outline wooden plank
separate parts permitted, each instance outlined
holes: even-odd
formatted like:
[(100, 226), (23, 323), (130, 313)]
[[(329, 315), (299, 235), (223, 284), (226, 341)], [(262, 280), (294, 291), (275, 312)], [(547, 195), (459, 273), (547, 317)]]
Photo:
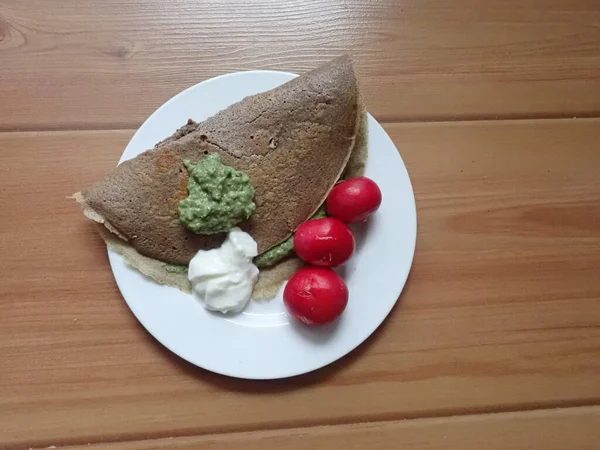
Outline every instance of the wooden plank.
[(289, 380), (258, 382), (228, 379), (200, 370), (178, 359), (154, 341), (134, 319), (116, 289), (101, 240), (66, 196), (100, 177), (114, 166), (132, 131), (0, 133), (0, 264), (2, 276), (0, 297), (0, 443), (22, 447), (48, 443), (97, 442), (249, 430), (559, 406), (591, 404), (600, 401), (600, 279), (596, 276), (600, 258), (600, 181), (596, 172), (600, 164), (600, 120), (569, 120), (388, 125), (387, 130), (398, 145), (409, 168), (417, 195), (419, 228), (418, 246), (413, 271), (400, 302), (377, 334), (347, 358), (317, 373)]
[(527, 450), (536, 449), (559, 450), (597, 450), (600, 437), (600, 408), (596, 407), (580, 408), (428, 419), (317, 427), (218, 435), (198, 436), (77, 446), (68, 450), (160, 450), (167, 449), (178, 450), (191, 449), (230, 450), (234, 449), (257, 450), (281, 449), (292, 450), (328, 450), (340, 448), (348, 450), (362, 450), (366, 448), (375, 448), (379, 450), (415, 449), (440, 450)]
[(181, 0), (101, 0), (57, 3), (40, 0), (3, 0), (0, 6), (0, 99), (0, 128), (7, 130), (137, 127), (152, 111), (176, 93), (204, 79), (233, 71), (253, 69), (273, 69), (303, 72), (348, 50), (354, 53), (362, 76), (366, 105), (379, 120), (435, 120), (453, 118), (569, 117), (600, 114), (600, 10), (598, 2), (587, 0), (485, 0), (423, 0), (411, 2), (347, 0), (343, 2), (288, 0), (284, 2), (228, 0), (193, 1)]

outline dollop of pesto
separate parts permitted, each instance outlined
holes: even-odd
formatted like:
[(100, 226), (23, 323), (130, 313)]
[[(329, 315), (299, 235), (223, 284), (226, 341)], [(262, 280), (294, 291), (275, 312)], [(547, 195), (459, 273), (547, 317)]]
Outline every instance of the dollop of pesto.
[[(268, 250), (262, 253), (254, 258), (254, 263), (258, 268), (262, 268), (272, 266), (276, 264), (294, 252), (294, 233), (289, 238)], [(327, 217), (326, 207), (323, 204), (316, 213), (309, 220)]]
[(179, 212), (180, 222), (193, 232), (200, 234), (214, 234), (228, 231), (237, 224), (247, 219), (255, 212), (256, 206), (253, 200), (255, 190), (249, 177), (244, 173), (221, 163), (221, 156), (215, 153), (204, 158), (195, 165), (185, 159), (184, 164), (189, 173), (188, 188), (188, 196), (179, 202)]

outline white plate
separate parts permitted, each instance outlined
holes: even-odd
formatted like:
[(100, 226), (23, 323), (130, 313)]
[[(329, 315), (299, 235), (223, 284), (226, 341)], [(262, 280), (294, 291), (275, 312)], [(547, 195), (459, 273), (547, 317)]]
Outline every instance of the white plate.
[[(307, 328), (297, 323), (286, 312), (280, 294), (270, 301), (251, 301), (243, 313), (233, 316), (210, 313), (191, 295), (153, 282), (125, 264), (121, 256), (109, 250), (109, 259), (116, 281), (125, 300), (142, 325), (163, 345), (184, 359), (202, 368), (229, 376), (253, 379), (272, 379), (294, 376), (318, 369), (346, 355), (369, 337), (384, 320), (396, 302), (405, 284), (413, 258), (416, 238), (416, 210), (414, 197), (408, 174), (396, 147), (381, 126), (369, 115), (369, 156), (366, 175), (378, 183), (384, 195), (380, 210), (366, 224), (356, 227), (357, 249), (350, 261), (340, 270), (346, 281), (350, 294), (347, 309), (336, 323), (322, 328)], [(235, 73), (214, 78), (196, 85), (175, 96), (151, 115), (135, 134), (122, 156), (120, 162), (136, 156), (170, 135), (190, 118), (201, 121), (246, 96), (271, 89), (295, 77), (292, 73), (268, 71), (252, 71)]]

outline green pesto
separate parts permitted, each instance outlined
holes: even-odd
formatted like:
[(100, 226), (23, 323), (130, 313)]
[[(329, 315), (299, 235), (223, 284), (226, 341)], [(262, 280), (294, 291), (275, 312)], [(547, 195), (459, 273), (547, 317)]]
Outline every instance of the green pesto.
[(324, 218), (328, 217), (327, 216), (327, 212), (325, 204), (323, 204), (316, 212), (311, 218), (310, 220)]
[(289, 255), (293, 253), (294, 249), (294, 235), (291, 235), (289, 238), (270, 249), (262, 253), (254, 258), (254, 264), (259, 268), (271, 266), (277, 263)]
[[(259, 268), (269, 267), (274, 265), (293, 253), (294, 249), (294, 233), (289, 238), (277, 245), (254, 258), (254, 264)], [(323, 204), (311, 218), (310, 220), (328, 217), (325, 206)]]
[(186, 273), (188, 270), (188, 266), (186, 265), (175, 264), (165, 263), (164, 266), (165, 270), (170, 273)]
[(179, 202), (179, 212), (180, 222), (193, 232), (200, 234), (214, 234), (228, 231), (237, 224), (247, 219), (254, 213), (256, 206), (253, 200), (255, 190), (249, 177), (244, 173), (221, 163), (221, 156), (215, 153), (204, 158), (195, 165), (185, 159), (184, 164), (189, 173), (188, 190), (188, 196)]

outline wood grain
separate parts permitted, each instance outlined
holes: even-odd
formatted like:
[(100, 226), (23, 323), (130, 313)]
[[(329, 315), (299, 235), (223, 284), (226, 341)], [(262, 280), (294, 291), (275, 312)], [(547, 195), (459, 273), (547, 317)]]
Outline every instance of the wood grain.
[(600, 409), (596, 407), (579, 408), (445, 418), (425, 419), (368, 424), (359, 424), (317, 427), (306, 429), (292, 429), (231, 434), (187, 437), (106, 444), (75, 446), (68, 450), (159, 450), (168, 449), (177, 450), (192, 449), (229, 450), (243, 448), (247, 450), (263, 450), (267, 448), (293, 450), (329, 450), (333, 449), (358, 450), (373, 448), (380, 450), (414, 449), (425, 450), (459, 449), (516, 450), (546, 449), (551, 450), (596, 450), (600, 439)]
[(132, 131), (0, 133), (0, 270), (0, 446), (31, 447), (279, 428), (600, 403), (600, 239), (600, 180), (596, 174), (600, 163), (600, 119), (388, 125), (387, 129), (401, 151), (414, 183), (418, 206), (419, 236), (414, 268), (400, 302), (380, 330), (352, 355), (321, 371), (294, 379), (266, 383), (228, 379), (194, 368), (163, 349), (138, 324), (125, 305), (113, 281), (102, 242), (67, 195), (104, 175), (116, 162)]
[(377, 119), (411, 121), (444, 119), (587, 116), (600, 114), (600, 3), (588, 0), (465, 0), (375, 1), (353, 0), (280, 1), (96, 0), (84, 2), (53, 2), (45, 0), (3, 0), (0, 5), (0, 105), (0, 130), (120, 128), (136, 127), (157, 107), (178, 92), (204, 79), (228, 72), (251, 69), (272, 69), (303, 72), (348, 50), (354, 54), (362, 76), (366, 104)]

